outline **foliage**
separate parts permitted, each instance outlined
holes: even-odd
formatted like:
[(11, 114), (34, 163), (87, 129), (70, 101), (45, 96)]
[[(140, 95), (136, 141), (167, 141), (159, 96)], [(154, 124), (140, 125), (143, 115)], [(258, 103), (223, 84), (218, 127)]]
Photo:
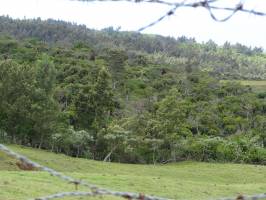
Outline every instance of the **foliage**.
[(64, 153), (68, 155), (110, 161), (137, 163), (162, 163), (181, 160), (190, 160), (243, 162), (265, 164), (266, 126), (266, 110), (264, 81), (258, 79), (266, 79), (266, 56), (260, 48), (251, 48), (238, 44), (233, 45), (229, 43), (219, 46), (212, 41), (200, 44), (193, 39), (182, 37), (176, 39), (154, 35), (144, 35), (133, 32), (119, 32), (110, 27), (101, 31), (91, 30), (86, 27), (60, 21), (48, 20), (14, 20), (8, 17), (0, 17), (0, 136), (1, 140)]

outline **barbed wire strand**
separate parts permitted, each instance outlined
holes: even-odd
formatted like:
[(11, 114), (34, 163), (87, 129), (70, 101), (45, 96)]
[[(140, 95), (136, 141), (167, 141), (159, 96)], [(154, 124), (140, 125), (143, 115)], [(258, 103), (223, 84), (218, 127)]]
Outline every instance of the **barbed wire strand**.
[[(0, 145), (0, 151), (1, 151), (14, 158), (18, 160), (24, 164), (43, 171), (47, 172), (51, 175), (59, 178), (70, 183), (72, 183), (76, 186), (78, 185), (82, 185), (91, 189), (93, 195), (111, 195), (124, 198), (127, 199), (150, 200), (169, 200), (166, 198), (158, 197), (135, 193), (125, 192), (114, 191), (103, 188), (101, 188), (97, 186), (84, 181), (81, 181), (65, 175), (50, 168), (41, 165), (37, 163), (32, 161), (26, 157), (14, 152), (1, 143)], [(59, 197), (68, 195), (69, 196), (72, 194), (77, 197), (77, 194), (83, 194), (81, 193), (60, 193), (56, 195), (55, 194), (54, 198), (59, 198)], [(34, 200), (40, 200), (38, 199), (46, 200), (46, 196), (42, 198), (37, 198)], [(48, 199), (52, 199), (53, 194), (52, 196), (48, 196)], [(90, 193), (86, 193), (86, 197), (90, 195)]]
[[(127, 199), (148, 200), (169, 200), (166, 198), (158, 197), (154, 196), (150, 196), (142, 194), (126, 192), (114, 191), (105, 189), (89, 183), (75, 179), (69, 176), (67, 176), (50, 168), (41, 165), (28, 159), (28, 158), (17, 153), (16, 153), (8, 148), (4, 145), (0, 143), (0, 151), (1, 151), (14, 158), (25, 164), (49, 173), (50, 175), (58, 177), (61, 179), (70, 183), (72, 183), (76, 186), (78, 185), (82, 185), (90, 188), (92, 192), (83, 192), (79, 191), (69, 192), (64, 192), (50, 195), (45, 197), (35, 198), (35, 200), (50, 200), (58, 198), (68, 197), (73, 196), (71, 197), (80, 196), (97, 196), (110, 195), (120, 197)], [(266, 199), (266, 193), (262, 194), (258, 194), (250, 196), (246, 196), (240, 195), (238, 197), (234, 198), (228, 198), (218, 199), (221, 200), (255, 200)]]
[(168, 16), (170, 16), (174, 14), (176, 10), (179, 6), (175, 6), (175, 7), (171, 9), (164, 15), (160, 17), (160, 18), (153, 22), (145, 26), (138, 29), (138, 32), (140, 32), (146, 29), (155, 25), (160, 22)]
[[(224, 22), (229, 20), (230, 19), (238, 12), (248, 13), (259, 16), (266, 16), (266, 12), (263, 12), (250, 9), (245, 9), (244, 6), (245, 2), (241, 0), (239, 3), (234, 6), (230, 7), (215, 6), (214, 3), (218, 2), (220, 0), (207, 0), (197, 1), (192, 3), (176, 2), (172, 2), (161, 0), (76, 0), (74, 1), (94, 2), (98, 1), (99, 2), (117, 2), (122, 1), (134, 3), (152, 3), (166, 5), (172, 7), (169, 11), (156, 20), (142, 27), (137, 30), (139, 32), (143, 31), (159, 23), (167, 17), (172, 15), (176, 12), (177, 8), (184, 7), (189, 7), (196, 8), (201, 7), (206, 8), (209, 13), (209, 14), (214, 21), (220, 22)], [(214, 12), (214, 10), (218, 10), (229, 11), (230, 13), (229, 15), (221, 19), (218, 18)]]
[(211, 6), (210, 8), (209, 3), (205, 3), (207, 4), (203, 6), (208, 10), (208, 11), (212, 19), (219, 22), (224, 22), (228, 20), (234, 16), (237, 11), (243, 7), (243, 4), (241, 2), (235, 7), (237, 8), (233, 9), (229, 15), (221, 19), (218, 19), (213, 12)]

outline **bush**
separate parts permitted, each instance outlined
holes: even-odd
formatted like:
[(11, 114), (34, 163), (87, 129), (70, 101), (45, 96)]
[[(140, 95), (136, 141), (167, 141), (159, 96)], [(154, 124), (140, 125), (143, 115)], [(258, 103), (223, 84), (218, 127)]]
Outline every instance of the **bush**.
[(251, 163), (261, 164), (266, 165), (266, 149), (261, 147), (255, 146), (256, 147), (251, 147), (248, 152), (247, 160), (245, 160), (246, 162)]
[(178, 146), (177, 152), (177, 159), (181, 159), (181, 158), (200, 161), (213, 161), (228, 162), (247, 163), (262, 164), (266, 164), (266, 149), (259, 145), (259, 141), (254, 137), (250, 138), (249, 136), (245, 136), (241, 135), (242, 136), (237, 136), (229, 138), (212, 137), (190, 138), (186, 140), (181, 141)]

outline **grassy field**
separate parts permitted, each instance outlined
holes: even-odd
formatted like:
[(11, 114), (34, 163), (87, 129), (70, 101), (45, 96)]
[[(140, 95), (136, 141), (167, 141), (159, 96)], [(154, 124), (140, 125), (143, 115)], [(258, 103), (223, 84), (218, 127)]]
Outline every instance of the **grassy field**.
[[(230, 196), (234, 196), (240, 193), (247, 194), (262, 193), (266, 191), (266, 166), (245, 165), (237, 164), (220, 164), (192, 162), (182, 162), (174, 164), (160, 165), (138, 165), (111, 163), (106, 163), (88, 160), (68, 157), (64, 155), (54, 154), (49, 152), (16, 146), (8, 146), (13, 150), (27, 156), (31, 159), (39, 163), (55, 169), (82, 180), (86, 180), (98, 185), (116, 190), (138, 192), (157, 195), (174, 199), (209, 199)], [(55, 177), (51, 177), (46, 172), (32, 171), (19, 171), (14, 162), (14, 160), (9, 158), (0, 152), (0, 200), (22, 200), (41, 196), (63, 191), (74, 191), (74, 186), (68, 183), (66, 183)], [(88, 198), (65, 198), (68, 199), (90, 199)], [(106, 197), (101, 199), (115, 199), (117, 198)], [(86, 188), (79, 187), (80, 190), (86, 191)]]
[(254, 91), (259, 92), (266, 92), (266, 81), (264, 80), (259, 81), (249, 80), (243, 80), (239, 82), (243, 85), (248, 85), (252, 87)]
[[(266, 80), (236, 80), (234, 81), (241, 83), (239, 84), (251, 86), (254, 91), (257, 92), (266, 92)], [(227, 82), (227, 80), (222, 80), (222, 82)]]

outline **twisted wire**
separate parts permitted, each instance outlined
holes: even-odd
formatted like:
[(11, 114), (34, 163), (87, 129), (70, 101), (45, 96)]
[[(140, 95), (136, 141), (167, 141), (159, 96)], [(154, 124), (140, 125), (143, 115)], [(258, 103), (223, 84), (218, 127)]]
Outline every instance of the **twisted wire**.
[[(179, 2), (172, 2), (161, 0), (76, 0), (74, 1), (94, 2), (98, 1), (99, 2), (119, 2), (121, 1), (135, 3), (148, 3), (159, 4), (169, 6), (172, 8), (169, 10), (159, 18), (145, 26), (142, 27), (138, 29), (138, 33), (153, 26), (159, 23), (167, 17), (172, 15), (176, 12), (177, 8), (183, 7), (187, 7), (196, 8), (201, 7), (206, 9), (212, 19), (218, 22), (223, 22), (227, 21), (233, 17), (237, 12), (240, 12), (247, 13), (259, 16), (266, 16), (266, 12), (263, 12), (251, 9), (247, 9), (245, 8), (245, 4), (242, 0), (237, 4), (235, 6), (229, 7), (227, 7), (213, 5), (219, 1), (220, 0), (203, 0), (194, 2), (184, 3), (187, 1)], [(216, 16), (215, 12), (214, 11), (217, 10), (221, 10), (231, 12), (226, 16), (220, 19)]]
[(76, 186), (78, 185), (82, 185), (89, 188), (92, 192), (86, 193), (79, 192), (61, 193), (53, 195), (47, 197), (37, 198), (34, 200), (38, 200), (42, 199), (43, 200), (62, 197), (67, 196), (90, 196), (91, 194), (92, 193), (94, 196), (99, 195), (111, 195), (128, 199), (150, 200), (166, 200), (168, 199), (164, 198), (152, 196), (141, 194), (136, 193), (124, 192), (114, 191), (99, 187), (90, 183), (84, 181), (78, 180), (69, 176), (65, 175), (50, 168), (41, 165), (37, 163), (32, 161), (26, 157), (14, 152), (1, 143), (0, 146), (0, 151), (1, 151), (14, 158), (17, 159), (24, 164), (40, 170), (43, 171), (47, 172), (51, 175), (59, 178), (70, 183), (72, 183)]
[[(14, 152), (1, 143), (0, 145), (0, 151), (1, 151), (10, 156), (29, 166), (33, 166), (32, 167), (49, 173), (50, 175), (55, 176), (63, 180), (73, 184), (76, 186), (78, 185), (82, 185), (88, 187), (91, 191), (87, 192), (79, 191), (67, 192), (63, 192), (50, 195), (43, 197), (36, 198), (33, 200), (49, 200), (66, 197), (75, 197), (79, 196), (81, 197), (88, 196), (92, 197), (93, 196), (104, 196), (109, 195), (113, 196), (120, 197), (130, 200), (132, 199), (143, 200), (170, 200), (170, 199), (159, 197), (146, 195), (139, 193), (135, 193), (116, 191), (111, 190), (99, 187), (90, 183), (78, 180), (69, 176), (67, 176), (50, 168), (41, 165), (37, 163), (32, 161), (26, 157)], [(266, 193), (262, 193), (264, 194), (257, 194), (250, 196), (239, 195), (239, 196), (231, 198), (222, 198), (218, 200), (255, 200), (266, 199)]]

